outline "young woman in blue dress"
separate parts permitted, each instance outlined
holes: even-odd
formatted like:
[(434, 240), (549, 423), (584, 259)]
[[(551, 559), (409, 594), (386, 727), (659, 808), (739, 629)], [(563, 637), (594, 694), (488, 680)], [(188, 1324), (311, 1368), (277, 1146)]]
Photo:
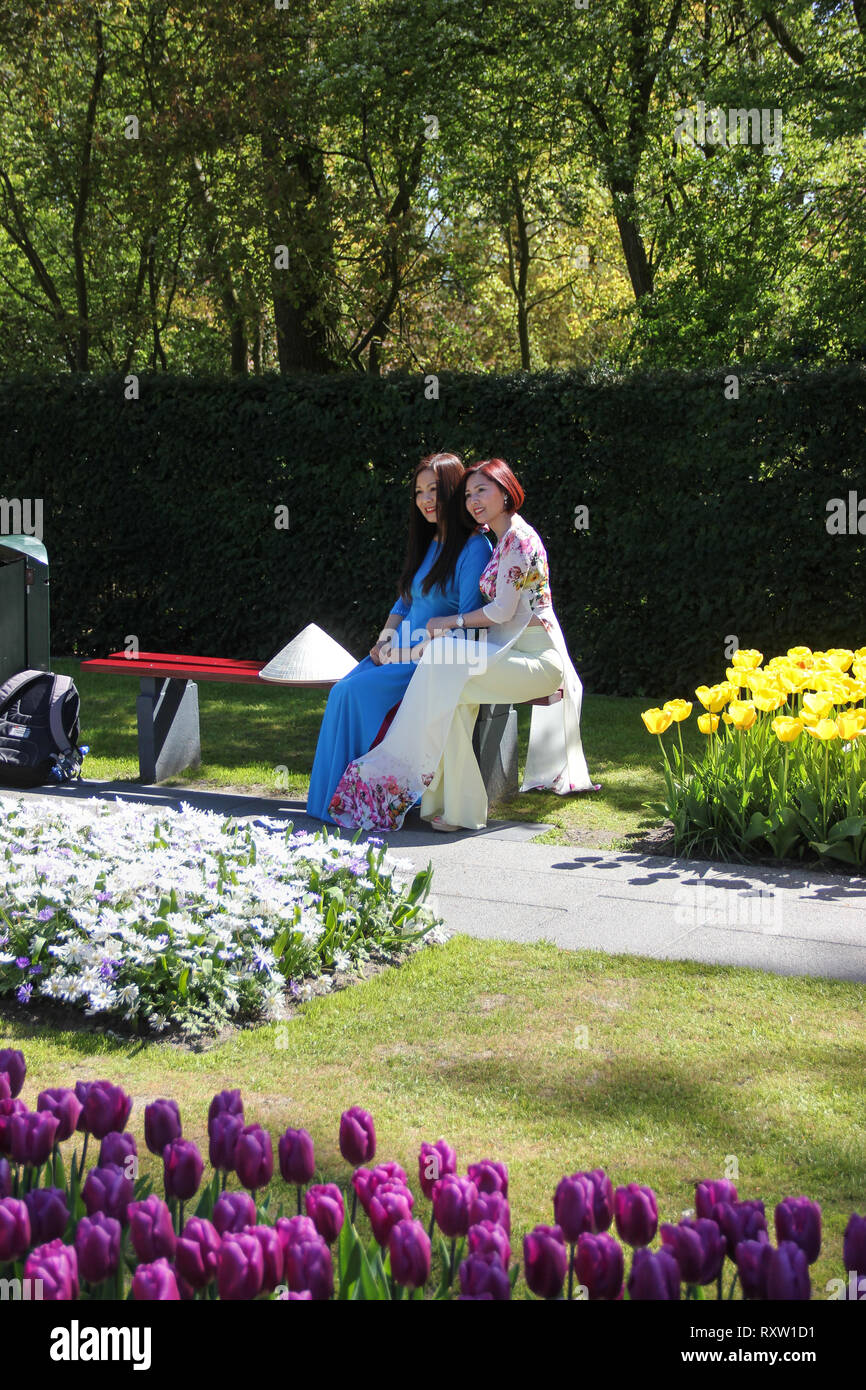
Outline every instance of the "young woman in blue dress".
[(486, 525), (497, 542), (480, 581), (482, 602), (454, 615), (433, 615), (428, 621), (428, 640), (393, 722), (381, 744), (348, 765), (330, 804), (335, 821), (346, 828), (400, 829), (407, 810), (421, 797), (421, 816), (439, 831), (484, 828), (488, 812), (487, 793), (473, 750), (472, 736), (479, 705), (529, 701), (551, 696), (561, 689), (562, 697), (551, 705), (533, 705), (523, 791), (546, 788), (563, 795), (600, 789), (588, 772), (580, 734), (582, 685), (572, 663), (552, 602), (547, 553), (539, 534), (518, 514), (524, 500), (523, 488), (504, 460), (492, 457), (467, 471), (462, 486), (468, 526)]
[(373, 747), (385, 721), (402, 699), (427, 641), (427, 625), (431, 618), (442, 617), (477, 608), (483, 600), (478, 582), (491, 556), (491, 543), (481, 531), (468, 532), (461, 522), (462, 499), (461, 484), (466, 470), (457, 454), (437, 453), (421, 459), (411, 483), (411, 509), (405, 565), (398, 584), (399, 596), (378, 639), (366, 657), (331, 689), (320, 730), (307, 799), (307, 813), (334, 825), (328, 806), (347, 765)]

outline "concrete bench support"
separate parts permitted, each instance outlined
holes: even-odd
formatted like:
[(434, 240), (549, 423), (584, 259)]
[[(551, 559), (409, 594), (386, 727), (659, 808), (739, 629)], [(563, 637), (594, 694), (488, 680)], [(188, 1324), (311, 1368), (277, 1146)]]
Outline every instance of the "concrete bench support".
[(198, 688), (193, 680), (166, 678), (141, 678), (141, 692), (137, 699), (137, 708), (140, 778), (145, 785), (157, 783), (188, 768), (200, 765), (201, 759)]
[(518, 778), (517, 713), (512, 704), (481, 705), (473, 734), (473, 746), (490, 804), (517, 795), (519, 787)]

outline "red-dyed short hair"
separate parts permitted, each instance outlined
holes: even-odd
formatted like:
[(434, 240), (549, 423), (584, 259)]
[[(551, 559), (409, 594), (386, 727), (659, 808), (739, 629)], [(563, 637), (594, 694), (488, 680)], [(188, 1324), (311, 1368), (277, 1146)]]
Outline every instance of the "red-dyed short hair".
[(505, 509), (510, 513), (521, 509), (525, 499), (525, 493), (515, 475), (503, 459), (495, 457), (478, 463), (467, 469), (462, 481), (463, 493), (470, 477), (476, 473), (482, 473), (496, 483), (510, 499)]

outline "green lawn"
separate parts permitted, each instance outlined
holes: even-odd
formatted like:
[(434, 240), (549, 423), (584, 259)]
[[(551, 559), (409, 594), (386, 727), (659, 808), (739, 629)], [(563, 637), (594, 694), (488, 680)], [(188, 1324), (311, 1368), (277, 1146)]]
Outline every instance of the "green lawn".
[[(658, 742), (646, 733), (639, 712), (666, 698), (589, 696), (585, 699), (582, 720), (584, 745), (591, 773), (602, 786), (602, 793), (562, 798), (552, 793), (525, 793), (492, 808), (492, 817), (551, 823), (557, 828), (542, 838), (554, 843), (568, 843), (600, 848), (627, 848), (626, 838), (657, 823), (658, 817), (643, 810), (643, 802), (660, 800), (663, 789)], [(199, 693), (203, 761), (200, 769), (170, 780), (169, 785), (222, 788), (304, 800), (327, 692), (201, 683)], [(82, 698), (82, 738), (92, 749), (85, 763), (85, 775), (99, 779), (137, 779), (138, 771), (135, 703), (139, 685), (135, 678), (82, 673), (76, 660), (55, 660), (54, 668), (75, 678)], [(530, 706), (519, 709), (519, 760), (522, 774), (528, 736)], [(703, 740), (693, 720), (684, 726), (686, 750), (700, 751)]]
[[(20, 1024), (19, 1014), (5, 1007), (4, 1045), (23, 1047), (30, 1067), (23, 1097), (32, 1106), (41, 1088), (105, 1075), (135, 1096), (131, 1127), (142, 1143), (144, 1104), (160, 1095), (179, 1099), (185, 1134), (206, 1149), (206, 1109), (213, 1091), (240, 1086), (250, 1122), (261, 1122), (277, 1137), (287, 1125), (307, 1127), (313, 1136), (322, 1180), (346, 1181), (348, 1171), (337, 1148), (337, 1117), (350, 1104), (363, 1104), (376, 1118), (379, 1159), (396, 1158), (407, 1169), (423, 1220), (430, 1211), (417, 1189), (417, 1153), (420, 1141), (445, 1137), (456, 1146), (459, 1167), (486, 1156), (502, 1159), (510, 1166), (513, 1249), (535, 1223), (552, 1223), (552, 1194), (561, 1175), (601, 1164), (616, 1185), (634, 1180), (655, 1188), (662, 1220), (676, 1221), (693, 1203), (694, 1180), (722, 1176), (732, 1155), (739, 1167), (739, 1196), (763, 1198), (772, 1224), (772, 1206), (785, 1196), (805, 1194), (823, 1203), (825, 1223), (824, 1253), (812, 1270), (814, 1293), (824, 1299), (826, 1280), (842, 1275), (841, 1239), (850, 1211), (865, 1211), (866, 1138), (862, 1122), (864, 984), (781, 977), (751, 971), (560, 950), (547, 943), (526, 946), (458, 937), (350, 989), (312, 1002), (289, 1024), (244, 1032), (204, 1053), (190, 1053), (162, 1043), (125, 1043), (95, 1031), (59, 1032)], [(276, 1181), (272, 1193), (288, 1203), (294, 1198)]]

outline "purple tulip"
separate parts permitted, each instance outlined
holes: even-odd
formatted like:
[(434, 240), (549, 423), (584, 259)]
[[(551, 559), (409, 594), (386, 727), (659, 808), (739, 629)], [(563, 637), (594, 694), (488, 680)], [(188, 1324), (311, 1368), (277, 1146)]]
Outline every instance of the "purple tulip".
[(235, 1170), (241, 1185), (253, 1192), (267, 1186), (271, 1180), (274, 1166), (273, 1151), (270, 1133), (257, 1124), (252, 1124), (244, 1127), (239, 1134), (234, 1156)]
[(432, 1200), (432, 1191), (434, 1183), (444, 1176), (456, 1174), (457, 1167), (455, 1150), (442, 1139), (433, 1143), (422, 1142), (418, 1162), (420, 1188), (427, 1200)]
[(469, 1203), (469, 1227), (481, 1221), (492, 1221), (502, 1226), (510, 1237), (511, 1232), (510, 1213), (510, 1206), (502, 1190), (491, 1192), (481, 1192)]
[(60, 1087), (45, 1090), (39, 1093), (37, 1100), (37, 1111), (46, 1111), (54, 1115), (59, 1121), (54, 1143), (59, 1144), (68, 1139), (75, 1131), (82, 1106), (73, 1089)]
[(370, 1169), (362, 1167), (356, 1168), (352, 1175), (352, 1185), (365, 1212), (369, 1215), (369, 1202), (375, 1192), (383, 1186), (404, 1188), (408, 1186), (407, 1175), (400, 1165), (392, 1160)]
[(148, 1263), (139, 1264), (134, 1273), (132, 1283), (132, 1293), (134, 1301), (180, 1301), (180, 1294), (174, 1270), (168, 1260), (164, 1257)]
[(798, 1198), (789, 1198), (776, 1205), (775, 1212), (775, 1230), (778, 1243), (792, 1241), (804, 1251), (809, 1264), (814, 1263), (818, 1257), (821, 1245), (821, 1206), (802, 1195)]
[(565, 1240), (570, 1244), (574, 1244), (582, 1233), (594, 1230), (594, 1216), (595, 1184), (587, 1173), (579, 1172), (562, 1178), (558, 1184), (554, 1197), (554, 1219), (557, 1226), (562, 1230)]
[(230, 1232), (224, 1235), (220, 1248), (217, 1275), (219, 1298), (223, 1300), (252, 1300), (262, 1291), (264, 1273), (264, 1261), (262, 1247), (257, 1238), (249, 1231), (241, 1232)]
[(172, 1260), (175, 1254), (176, 1240), (170, 1209), (156, 1194), (151, 1194), (146, 1199), (128, 1204), (128, 1218), (131, 1238), (138, 1260), (142, 1263), (152, 1263), (164, 1258)]
[(106, 1165), (93, 1168), (88, 1173), (82, 1188), (81, 1193), (88, 1215), (92, 1216), (96, 1211), (101, 1211), (125, 1224), (127, 1219), (127, 1207), (134, 1199), (134, 1182), (119, 1165)]
[(182, 1202), (190, 1200), (198, 1190), (204, 1169), (203, 1159), (196, 1144), (192, 1140), (176, 1139), (169, 1142), (163, 1150), (164, 1180), (165, 1195)]
[(719, 1203), (734, 1203), (738, 1201), (737, 1189), (734, 1183), (727, 1180), (705, 1180), (697, 1183), (695, 1189), (695, 1209), (697, 1218), (712, 1219), (712, 1208)]
[(281, 1217), (277, 1219), (275, 1226), (285, 1253), (291, 1244), (296, 1243), (316, 1241), (321, 1239), (312, 1220), (306, 1216), (298, 1215), (291, 1218)]
[(392, 1227), (388, 1240), (392, 1276), (398, 1284), (411, 1288), (423, 1287), (430, 1275), (431, 1259), (431, 1244), (423, 1225), (418, 1220), (400, 1220)]
[(208, 1114), (208, 1130), (217, 1114), (230, 1114), (238, 1116), (243, 1123), (244, 1117), (244, 1109), (240, 1090), (225, 1090), (214, 1095), (210, 1103)]
[[(861, 1216), (856, 1213), (852, 1213), (846, 1226), (843, 1239), (843, 1258), (846, 1271), (855, 1273), (860, 1278), (866, 1277), (866, 1217)], [(0, 1193), (2, 1193), (2, 1184), (0, 1184)]]
[(112, 1131), (101, 1140), (99, 1155), (99, 1166), (116, 1165), (122, 1167), (129, 1175), (134, 1177), (137, 1172), (137, 1162), (130, 1164), (126, 1161), (130, 1158), (137, 1160), (137, 1143), (134, 1135), (127, 1131), (120, 1132)]
[(767, 1240), (743, 1240), (736, 1246), (734, 1258), (738, 1271), (745, 1300), (766, 1300), (768, 1296), (767, 1291), (767, 1282), (768, 1266), (772, 1248)]
[(354, 1106), (341, 1114), (339, 1130), (339, 1148), (344, 1159), (354, 1167), (367, 1163), (375, 1156), (376, 1144), (375, 1126), (372, 1116), (360, 1107)]
[(523, 1238), (524, 1274), (529, 1289), (537, 1296), (544, 1299), (555, 1299), (561, 1294), (568, 1263), (568, 1253), (563, 1232), (559, 1226), (538, 1225)]
[(312, 1180), (315, 1170), (315, 1161), (313, 1141), (307, 1130), (288, 1128), (278, 1140), (278, 1155), (280, 1171), (285, 1182), (297, 1186), (304, 1186)]
[(49, 1112), (26, 1112), (11, 1116), (9, 1126), (10, 1154), (16, 1162), (38, 1167), (45, 1163), (51, 1155), (55, 1136), (59, 1126), (59, 1120)]
[(336, 1241), (343, 1226), (345, 1212), (342, 1194), (338, 1186), (334, 1184), (321, 1184), (309, 1188), (305, 1195), (305, 1204), (307, 1213), (314, 1223), (318, 1234), (330, 1245)]
[(10, 1197), (0, 1199), (0, 1265), (17, 1260), (27, 1251), (31, 1243), (31, 1226), (30, 1217), (26, 1203), (22, 1200)]
[(213, 1225), (222, 1237), (230, 1233), (236, 1233), (256, 1224), (256, 1209), (252, 1198), (245, 1192), (226, 1192), (221, 1193), (214, 1205), (212, 1216)]
[(398, 1222), (404, 1220), (411, 1220), (414, 1199), (408, 1188), (390, 1184), (382, 1184), (371, 1197), (367, 1213), (376, 1242), (381, 1246), (387, 1245), (391, 1231)]
[(26, 1105), (19, 1098), (6, 1098), (0, 1099), (0, 1154), (8, 1154), (10, 1150), (10, 1126), (14, 1116), (28, 1114)]
[(314, 1241), (294, 1241), (286, 1248), (285, 1265), (285, 1278), (290, 1291), (295, 1292), (309, 1291), (314, 1301), (330, 1300), (334, 1291), (332, 1259), (329, 1247), (318, 1235)]
[(216, 1114), (209, 1124), (209, 1156), (212, 1167), (229, 1172), (234, 1172), (237, 1142), (244, 1125), (243, 1117), (226, 1112)]
[(31, 1230), (31, 1243), (35, 1245), (47, 1244), (52, 1240), (63, 1236), (69, 1219), (69, 1212), (65, 1193), (62, 1189), (51, 1187), (49, 1188), (35, 1189), (25, 1195), (24, 1199), (29, 1213)]
[(7, 1072), (0, 1072), (0, 1100), (11, 1098), (11, 1082)]
[(185, 1222), (182, 1234), (177, 1241), (175, 1253), (175, 1264), (177, 1272), (194, 1290), (204, 1288), (217, 1277), (221, 1237), (215, 1226), (205, 1218), (191, 1217)]
[(510, 1264), (511, 1252), (508, 1233), (503, 1226), (487, 1219), (470, 1226), (467, 1233), (468, 1247), (468, 1254), (495, 1255), (507, 1271)]
[(254, 1236), (259, 1243), (262, 1251), (263, 1263), (262, 1291), (272, 1293), (283, 1280), (285, 1263), (285, 1253), (278, 1232), (272, 1227), (265, 1225), (257, 1225), (250, 1228), (248, 1233)]
[(615, 1301), (622, 1298), (624, 1269), (624, 1257), (621, 1245), (611, 1236), (605, 1233), (586, 1233), (579, 1235), (573, 1263), (573, 1269), (579, 1283), (587, 1289), (587, 1296), (590, 1301)]
[(456, 1175), (446, 1175), (434, 1184), (432, 1197), (434, 1217), (437, 1225), (445, 1236), (452, 1239), (466, 1234), (470, 1224), (469, 1216), (470, 1208), (478, 1194), (474, 1183), (469, 1178)]
[(144, 1122), (145, 1143), (149, 1151), (160, 1157), (167, 1144), (182, 1137), (181, 1119), (177, 1102), (172, 1099), (157, 1099), (145, 1107)]
[(82, 1218), (77, 1224), (74, 1242), (78, 1260), (80, 1276), (89, 1283), (96, 1285), (115, 1274), (119, 1264), (122, 1229), (119, 1221), (100, 1212), (95, 1212), (93, 1216)]
[(718, 1277), (724, 1261), (726, 1249), (725, 1239), (715, 1221), (704, 1218), (684, 1218), (676, 1225), (665, 1223), (660, 1227), (663, 1247), (669, 1249), (678, 1263), (682, 1281), (692, 1285), (707, 1285)]
[(712, 1208), (711, 1219), (716, 1222), (725, 1238), (728, 1256), (733, 1262), (737, 1245), (744, 1240), (768, 1240), (767, 1227), (764, 1204), (761, 1200), (745, 1200), (741, 1201), (716, 1203)]
[(0, 1158), (0, 1199), (12, 1195), (12, 1173), (8, 1159), (4, 1158)]
[(77, 1255), (74, 1246), (65, 1245), (59, 1238), (33, 1249), (25, 1261), (23, 1278), (31, 1282), (31, 1288), (35, 1280), (42, 1280), (41, 1298), (46, 1301), (70, 1301), (78, 1298), (79, 1292)]
[(615, 1189), (614, 1198), (614, 1210), (617, 1231), (622, 1241), (633, 1247), (644, 1247), (650, 1244), (658, 1229), (658, 1210), (655, 1194), (651, 1188), (632, 1183)]
[(627, 1284), (629, 1296), (632, 1300), (680, 1300), (680, 1267), (673, 1255), (666, 1248), (653, 1252), (645, 1248), (636, 1248)]
[(608, 1230), (613, 1221), (614, 1207), (614, 1194), (611, 1180), (602, 1168), (592, 1169), (587, 1175), (593, 1184), (593, 1227), (594, 1233), (604, 1232)]
[(793, 1241), (785, 1240), (780, 1243), (777, 1249), (770, 1248), (770, 1253), (767, 1259), (767, 1296), (769, 1300), (802, 1301), (811, 1299), (811, 1290), (808, 1255), (801, 1245)]
[(503, 1197), (508, 1198), (508, 1171), (506, 1165), (500, 1162), (492, 1160), (484, 1160), (468, 1166), (467, 1175), (475, 1184), (479, 1193), (491, 1194), (499, 1191)]
[(132, 1098), (119, 1087), (107, 1081), (99, 1080), (91, 1082), (77, 1082), (75, 1088), (76, 1095), (81, 1102), (82, 1108), (77, 1124), (77, 1130), (92, 1134), (94, 1138), (101, 1139), (111, 1132), (124, 1130), (132, 1107)]
[(6, 1073), (9, 1079), (11, 1096), (16, 1097), (20, 1094), (26, 1075), (26, 1064), (23, 1052), (13, 1049), (0, 1049), (0, 1073)]
[(511, 1299), (511, 1285), (508, 1273), (495, 1255), (484, 1256), (479, 1254), (472, 1254), (463, 1260), (459, 1267), (459, 1279), (462, 1299), (467, 1300), (489, 1299), (496, 1301), (505, 1301)]

